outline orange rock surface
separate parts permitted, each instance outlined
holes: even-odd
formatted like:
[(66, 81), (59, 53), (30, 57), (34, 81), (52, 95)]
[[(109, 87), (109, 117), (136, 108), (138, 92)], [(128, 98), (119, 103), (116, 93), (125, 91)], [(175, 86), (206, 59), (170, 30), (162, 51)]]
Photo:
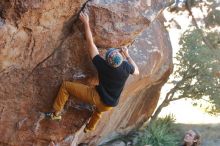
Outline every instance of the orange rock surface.
[[(2, 0), (0, 3), (0, 111), (0, 145), (29, 146), (29, 145), (46, 146), (52, 141), (61, 146), (78, 144), (82, 142), (88, 143), (88, 145), (97, 145), (102, 138), (113, 132), (127, 132), (134, 128), (139, 126), (151, 116), (157, 104), (161, 88), (166, 81), (172, 71), (172, 51), (168, 34), (163, 25), (164, 20), (161, 15), (157, 16), (160, 10), (165, 7), (166, 1), (160, 0), (153, 1), (147, 0), (138, 0), (134, 1), (120, 0), (95, 0), (91, 1), (79, 0), (58, 0), (54, 1), (40, 0)], [(112, 47), (120, 47), (131, 44), (135, 39), (135, 42), (129, 48), (130, 54), (140, 68), (140, 76), (130, 76), (121, 96), (119, 105), (111, 111), (104, 114), (95, 131), (87, 134), (81, 132), (82, 127), (90, 117), (91, 113), (88, 106), (75, 101), (71, 97), (64, 109), (63, 118), (60, 122), (51, 121), (44, 118), (42, 113), (51, 110), (54, 99), (63, 80), (78, 81), (89, 85), (93, 85), (97, 84), (97, 73), (89, 58), (85, 40), (83, 27), (77, 16), (81, 10), (85, 10), (90, 15), (90, 23), (95, 42), (103, 56), (107, 48)]]

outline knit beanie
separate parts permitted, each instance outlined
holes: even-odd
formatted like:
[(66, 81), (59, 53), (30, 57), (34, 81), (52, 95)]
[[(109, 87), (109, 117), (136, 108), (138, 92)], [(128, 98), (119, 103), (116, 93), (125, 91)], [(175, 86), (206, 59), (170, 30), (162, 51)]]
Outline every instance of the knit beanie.
[(113, 67), (116, 68), (120, 66), (123, 60), (123, 58), (121, 54), (118, 50), (114, 48), (110, 48), (106, 53), (105, 58), (108, 64)]

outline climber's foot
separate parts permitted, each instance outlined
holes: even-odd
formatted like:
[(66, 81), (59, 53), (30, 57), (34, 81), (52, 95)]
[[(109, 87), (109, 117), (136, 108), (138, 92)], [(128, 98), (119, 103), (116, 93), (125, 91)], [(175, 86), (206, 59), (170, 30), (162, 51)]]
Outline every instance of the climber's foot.
[(62, 117), (60, 116), (62, 115), (57, 115), (53, 112), (46, 112), (45, 115), (45, 117), (50, 118), (52, 120), (56, 120), (60, 121)]

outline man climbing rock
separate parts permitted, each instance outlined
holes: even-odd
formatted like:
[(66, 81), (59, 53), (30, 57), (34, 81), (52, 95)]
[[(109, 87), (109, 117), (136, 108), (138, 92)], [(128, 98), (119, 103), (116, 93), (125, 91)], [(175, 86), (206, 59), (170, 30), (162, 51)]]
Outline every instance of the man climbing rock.
[[(99, 54), (99, 52), (95, 44), (93, 39), (92, 34), (89, 23), (89, 16), (85, 13), (81, 12), (79, 19), (83, 22), (88, 50), (92, 61), (97, 70), (99, 79), (99, 84), (96, 86), (88, 86), (80, 83), (74, 82), (64, 81), (61, 86), (58, 94), (53, 105), (54, 111), (45, 114), (53, 120), (61, 120), (61, 112), (65, 104), (68, 99), (69, 95), (71, 95), (76, 99), (80, 100), (83, 102), (91, 104), (95, 106), (95, 110), (92, 115), (89, 121), (84, 130), (84, 133), (95, 129), (97, 123), (101, 117), (102, 113), (110, 110), (118, 104), (120, 95), (122, 91), (129, 74), (137, 75), (139, 74), (139, 70), (137, 66), (130, 56), (126, 47), (121, 48), (123, 49), (110, 48), (107, 52), (104, 60)], [(123, 61), (123, 55), (127, 59)]]

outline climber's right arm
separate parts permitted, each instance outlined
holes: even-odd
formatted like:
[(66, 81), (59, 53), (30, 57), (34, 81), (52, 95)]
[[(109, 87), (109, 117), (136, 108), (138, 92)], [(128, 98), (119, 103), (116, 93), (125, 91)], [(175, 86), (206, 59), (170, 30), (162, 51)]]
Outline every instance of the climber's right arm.
[(95, 44), (93, 39), (92, 34), (89, 23), (89, 16), (85, 13), (81, 12), (80, 15), (80, 20), (83, 22), (85, 30), (86, 39), (89, 51), (90, 56), (92, 59), (97, 55), (99, 54), (98, 50)]
[(121, 50), (124, 55), (128, 61), (128, 62), (134, 66), (134, 70), (133, 75), (139, 75), (139, 71), (138, 67), (134, 61), (130, 56), (128, 52), (128, 51), (127, 47), (122, 47)]

